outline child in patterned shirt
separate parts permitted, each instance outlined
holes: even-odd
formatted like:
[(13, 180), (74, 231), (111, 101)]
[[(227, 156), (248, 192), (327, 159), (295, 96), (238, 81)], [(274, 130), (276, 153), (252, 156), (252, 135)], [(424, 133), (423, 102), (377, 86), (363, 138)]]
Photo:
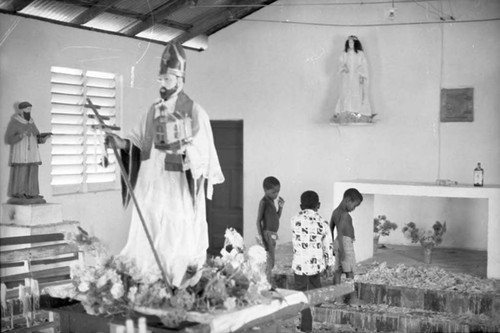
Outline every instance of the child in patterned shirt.
[[(321, 287), (320, 275), (325, 269), (330, 270), (334, 263), (333, 252), (333, 245), (330, 231), (328, 223), (319, 215), (317, 211), (320, 205), (318, 194), (313, 191), (306, 191), (301, 196), (300, 212), (291, 219), (293, 254), (292, 268), (294, 273), (294, 285), (296, 290), (305, 291)], [(301, 311), (301, 321), (300, 330), (304, 332), (312, 332), (312, 316), (310, 308)]]

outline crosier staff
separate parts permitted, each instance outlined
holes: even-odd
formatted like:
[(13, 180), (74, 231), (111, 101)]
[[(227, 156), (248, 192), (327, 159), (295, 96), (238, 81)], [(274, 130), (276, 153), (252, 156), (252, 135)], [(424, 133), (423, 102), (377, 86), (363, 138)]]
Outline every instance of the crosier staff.
[[(141, 211), (136, 198), (134, 192), (132, 184), (131, 184), (124, 166), (120, 158), (116, 158), (118, 164), (121, 172), (122, 177), (130, 194), (135, 206), (139, 217), (148, 240), (150, 246), (152, 250), (157, 264), (161, 272), (164, 281), (168, 284), (168, 281), (166, 277), (166, 274), (161, 264), (159, 257), (155, 248), (150, 234)], [(119, 130), (120, 128), (115, 126), (111, 126), (104, 123), (103, 117), (99, 114), (97, 110), (100, 109), (100, 106), (94, 105), (89, 98), (86, 98), (88, 104), (85, 105), (86, 108), (90, 108), (94, 112), (95, 116), (90, 117), (97, 119), (100, 125), (98, 126), (106, 133), (111, 133), (111, 130)], [(110, 139), (110, 145), (116, 157), (119, 156), (115, 141)]]

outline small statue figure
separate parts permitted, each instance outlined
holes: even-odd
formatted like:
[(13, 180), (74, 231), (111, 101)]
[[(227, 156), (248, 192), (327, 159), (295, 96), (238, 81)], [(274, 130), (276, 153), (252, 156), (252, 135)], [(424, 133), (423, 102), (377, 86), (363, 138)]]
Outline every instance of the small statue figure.
[(42, 164), (39, 152), (38, 144), (43, 144), (50, 137), (51, 133), (40, 133), (31, 116), (32, 104), (26, 101), (18, 103), (18, 111), (12, 117), (8, 125), (5, 137), (5, 142), (10, 145), (10, 154), (8, 163), (11, 168), (8, 189), (8, 195), (10, 198), (7, 202), (13, 204), (19, 204), (23, 205), (44, 203), (46, 202), (39, 193), (38, 168)]

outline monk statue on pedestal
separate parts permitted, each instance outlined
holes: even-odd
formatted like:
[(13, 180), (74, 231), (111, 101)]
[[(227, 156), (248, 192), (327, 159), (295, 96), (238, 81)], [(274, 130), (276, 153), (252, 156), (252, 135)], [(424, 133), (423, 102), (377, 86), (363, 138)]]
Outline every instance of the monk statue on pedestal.
[(5, 141), (10, 147), (9, 163), (10, 169), (10, 173), (8, 189), (9, 203), (26, 205), (31, 204), (38, 204), (46, 202), (40, 194), (39, 190), (38, 171), (39, 165), (42, 165), (38, 145), (45, 143), (50, 136), (50, 133), (40, 133), (31, 116), (32, 104), (26, 101), (18, 104), (16, 114), (12, 116), (7, 128), (5, 136)]

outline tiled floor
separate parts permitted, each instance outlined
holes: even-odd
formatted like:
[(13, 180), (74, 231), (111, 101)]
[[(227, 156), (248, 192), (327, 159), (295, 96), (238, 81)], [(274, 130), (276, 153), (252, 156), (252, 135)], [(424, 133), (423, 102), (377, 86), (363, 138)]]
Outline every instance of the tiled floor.
[[(487, 252), (463, 249), (455, 249), (435, 247), (433, 251), (431, 265), (439, 267), (454, 273), (465, 273), (482, 278), (486, 278), (487, 257)], [(387, 262), (387, 266), (394, 266), (400, 263), (410, 266), (425, 266), (423, 259), (423, 250), (421, 246), (410, 246), (383, 244), (378, 249), (373, 258), (360, 262), (362, 267), (375, 261), (382, 262)], [(292, 250), (291, 242), (278, 245), (275, 272), (286, 273), (291, 274)]]

